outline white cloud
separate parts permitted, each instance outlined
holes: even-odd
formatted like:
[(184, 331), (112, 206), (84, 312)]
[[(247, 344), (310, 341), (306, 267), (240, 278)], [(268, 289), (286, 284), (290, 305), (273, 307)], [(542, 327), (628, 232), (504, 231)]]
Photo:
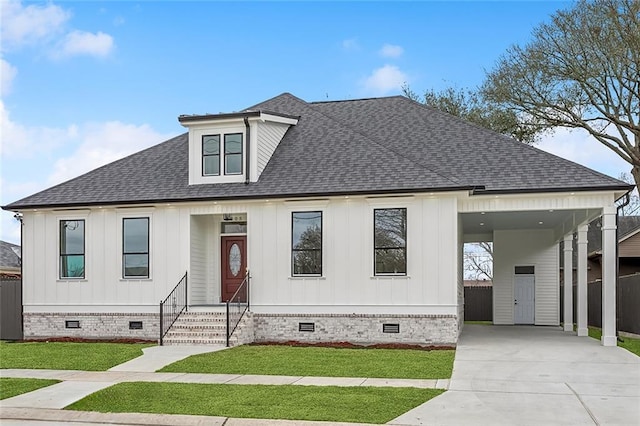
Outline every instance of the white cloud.
[(396, 58), (401, 56), (404, 52), (404, 50), (401, 46), (397, 45), (388, 44), (384, 44), (380, 50), (379, 53), (382, 57), (392, 58)]
[(23, 6), (21, 1), (0, 1), (1, 14), (1, 31), (0, 33), (5, 47), (9, 47), (18, 46), (35, 42), (49, 37), (60, 32), (71, 15), (60, 7), (52, 4)]
[(352, 38), (353, 39), (347, 39), (342, 41), (342, 48), (347, 51), (350, 51), (359, 50), (360, 47), (356, 39)]
[(611, 150), (599, 142), (585, 131), (580, 129), (574, 129), (558, 128), (554, 132), (543, 137), (536, 147), (561, 157), (588, 167), (613, 177), (618, 178), (621, 172), (629, 172), (631, 166)]
[(0, 96), (6, 96), (11, 90), (11, 86), (14, 79), (17, 74), (17, 69), (5, 60), (2, 58), (0, 58)]
[(10, 119), (8, 110), (4, 109), (4, 104), (0, 100), (0, 124), (3, 134), (0, 152), (3, 157), (12, 159), (29, 158), (35, 154), (40, 155), (48, 153), (63, 145), (68, 141), (77, 136), (77, 128), (73, 125), (63, 128), (39, 127), (27, 127), (15, 122)]
[(9, 159), (29, 158), (36, 154), (41, 155), (48, 153), (59, 146), (64, 145), (67, 141), (76, 137), (77, 129), (73, 125), (66, 128), (32, 127), (27, 127), (15, 122), (11, 120), (9, 112), (5, 107), (3, 102), (0, 99), (0, 127), (2, 130), (2, 142), (0, 146), (0, 153), (4, 160)]
[(94, 33), (82, 31), (72, 31), (66, 35), (57, 48), (53, 53), (53, 57), (67, 57), (79, 55), (86, 55), (100, 57), (105, 57), (110, 54), (114, 47), (113, 37), (105, 33), (101, 32)]
[(409, 82), (409, 77), (396, 66), (387, 64), (380, 68), (376, 69), (367, 77), (363, 79), (361, 83), (366, 92), (375, 94), (376, 95), (383, 95), (393, 91), (398, 90), (402, 87), (402, 85)]
[(54, 165), (54, 169), (47, 182), (50, 186), (78, 176), (96, 168), (163, 141), (171, 136), (161, 134), (152, 129), (148, 124), (138, 125), (128, 124), (116, 121), (101, 123), (91, 123), (80, 126), (78, 131), (80, 142), (77, 148), (71, 155), (57, 160)]

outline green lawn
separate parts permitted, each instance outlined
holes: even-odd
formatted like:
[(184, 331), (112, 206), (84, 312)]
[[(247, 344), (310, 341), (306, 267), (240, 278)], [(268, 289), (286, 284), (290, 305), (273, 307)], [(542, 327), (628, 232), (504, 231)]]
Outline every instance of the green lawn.
[(442, 393), (442, 390), (409, 388), (331, 387), (277, 385), (230, 385), (132, 382), (118, 384), (90, 395), (66, 408), (72, 410), (108, 412), (138, 412), (219, 416), (241, 418), (281, 419), (348, 422), (385, 423), (424, 402)]
[(142, 348), (153, 346), (149, 344), (97, 343), (38, 342), (16, 343), (0, 342), (0, 368), (48, 369), (102, 371), (142, 355)]
[(44, 387), (59, 383), (59, 380), (34, 379), (15, 378), (0, 378), (0, 400), (8, 398), (35, 390)]
[[(621, 337), (622, 341), (618, 341), (618, 346), (619, 346), (633, 353), (638, 356), (640, 356), (640, 339), (625, 337)], [(589, 336), (595, 339), (600, 340), (602, 334), (601, 329), (593, 327), (588, 327), (589, 331)]]
[(226, 350), (192, 356), (162, 368), (160, 372), (215, 373), (308, 376), (353, 377), (436, 379), (451, 378), (455, 350), (437, 350), (431, 351), (400, 349), (349, 349), (337, 348), (245, 345)]

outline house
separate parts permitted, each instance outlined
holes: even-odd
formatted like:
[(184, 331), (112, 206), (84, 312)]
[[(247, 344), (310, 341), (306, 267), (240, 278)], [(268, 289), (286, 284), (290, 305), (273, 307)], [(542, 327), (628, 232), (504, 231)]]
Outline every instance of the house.
[[(618, 241), (619, 263), (618, 276), (624, 276), (634, 274), (640, 272), (640, 216), (619, 216), (617, 225)], [(602, 223), (601, 218), (596, 218), (589, 225), (587, 237), (588, 242), (587, 249), (588, 257), (587, 264), (588, 282), (591, 282), (602, 279)], [(577, 280), (577, 262), (576, 240), (574, 234), (573, 247), (573, 281), (574, 287)], [(561, 280), (561, 286), (563, 283), (562, 276), (563, 266), (563, 257), (560, 258)], [(563, 251), (563, 241), (560, 245), (560, 250)]]
[[(619, 266), (619, 276), (625, 276), (640, 272), (640, 216), (620, 216), (618, 219), (618, 244)], [(590, 224), (588, 239), (588, 252), (589, 272), (588, 276), (589, 282), (602, 279), (602, 252), (601, 221), (597, 219)]]
[[(464, 242), (492, 241), (494, 249), (494, 324), (559, 325), (558, 242), (578, 231), (579, 289), (586, 280), (586, 223), (602, 216), (604, 282), (603, 345), (615, 345), (614, 270), (616, 200), (631, 190), (630, 185), (400, 96), (311, 103), (285, 93), (239, 112), (209, 115), (182, 115), (178, 119), (188, 132), (155, 146), (3, 207), (23, 214), (24, 337), (66, 336), (158, 338), (160, 324), (158, 302), (172, 294), (167, 309), (172, 309), (183, 296), (189, 312), (213, 313), (240, 288), (246, 288), (245, 271), (249, 270), (249, 312), (243, 317), (245, 341), (348, 341), (358, 343), (456, 344), (461, 328), (464, 308), (462, 249)], [(578, 333), (586, 336), (586, 320), (578, 313)], [(187, 290), (171, 293), (179, 281)], [(578, 291), (578, 310), (584, 298)]]
[(12, 277), (20, 277), (21, 271), (21, 251), (20, 246), (0, 240), (0, 275)]

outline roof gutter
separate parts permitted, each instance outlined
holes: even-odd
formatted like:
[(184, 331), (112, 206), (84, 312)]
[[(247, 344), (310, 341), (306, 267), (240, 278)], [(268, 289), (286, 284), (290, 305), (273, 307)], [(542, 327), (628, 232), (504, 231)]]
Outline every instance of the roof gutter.
[(250, 182), (250, 171), (251, 155), (250, 157), (251, 151), (250, 149), (251, 145), (251, 139), (250, 126), (249, 122), (248, 117), (244, 116), (244, 121), (246, 129), (246, 133), (245, 137), (246, 141), (246, 169), (245, 167), (246, 172), (245, 185), (248, 185)]

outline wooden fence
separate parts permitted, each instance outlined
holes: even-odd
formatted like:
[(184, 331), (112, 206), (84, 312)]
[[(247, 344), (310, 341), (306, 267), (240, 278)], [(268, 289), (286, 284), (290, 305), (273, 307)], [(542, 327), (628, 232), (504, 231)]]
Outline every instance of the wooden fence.
[[(640, 274), (636, 274), (620, 277), (616, 293), (616, 312), (617, 330), (636, 334), (640, 334)], [(598, 280), (588, 283), (587, 293), (588, 299), (587, 313), (588, 317), (588, 325), (601, 328), (602, 312), (602, 282)], [(560, 320), (563, 321), (564, 294), (563, 290), (563, 286), (560, 287)], [(576, 323), (576, 288), (574, 285), (573, 290), (573, 322)]]
[(492, 296), (492, 286), (480, 286), (478, 287), (464, 287), (464, 321), (493, 321)]
[(21, 279), (17, 278), (12, 278), (2, 277), (0, 280), (0, 339), (5, 340), (22, 340), (23, 336), (22, 325), (22, 286)]

